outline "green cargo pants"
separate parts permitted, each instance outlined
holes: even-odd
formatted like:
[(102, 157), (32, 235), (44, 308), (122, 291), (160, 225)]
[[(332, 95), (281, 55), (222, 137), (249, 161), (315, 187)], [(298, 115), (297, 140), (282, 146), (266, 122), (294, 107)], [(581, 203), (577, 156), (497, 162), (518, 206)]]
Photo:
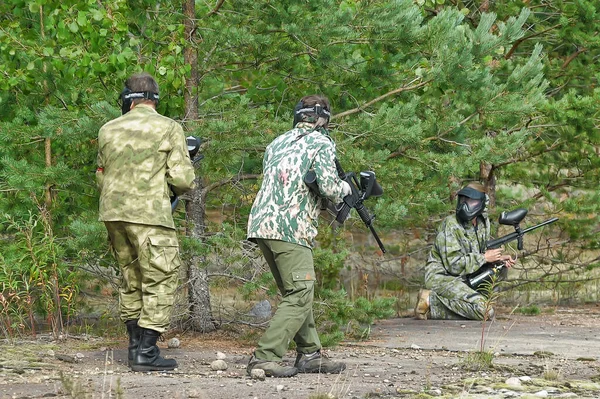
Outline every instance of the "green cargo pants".
[(137, 224), (126, 222), (105, 222), (114, 253), (121, 270), (121, 283), (119, 289), (119, 295), (120, 317), (122, 321), (139, 319), (138, 326), (154, 330), (162, 333), (168, 329), (171, 311), (173, 306), (175, 292), (178, 282), (178, 273), (180, 262), (178, 242), (175, 230), (166, 227)]
[(289, 342), (293, 339), (296, 344), (298, 353), (312, 353), (320, 349), (321, 345), (314, 321), (312, 308), (314, 291), (315, 276), (312, 252), (310, 248), (295, 244), (277, 240), (256, 239), (257, 242), (269, 265), (279, 290), (283, 297), (277, 308), (268, 328), (259, 341), (255, 354), (256, 359), (271, 361), (281, 361), (289, 346)]

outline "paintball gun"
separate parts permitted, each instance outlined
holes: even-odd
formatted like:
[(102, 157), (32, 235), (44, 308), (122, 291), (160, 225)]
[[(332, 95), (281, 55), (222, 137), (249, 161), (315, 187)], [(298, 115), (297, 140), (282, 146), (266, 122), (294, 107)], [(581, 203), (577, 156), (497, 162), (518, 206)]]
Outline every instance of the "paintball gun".
[[(386, 252), (385, 248), (373, 226), (373, 221), (376, 215), (372, 215), (364, 205), (364, 201), (370, 197), (380, 197), (383, 193), (383, 188), (377, 183), (374, 171), (364, 171), (359, 173), (360, 181), (354, 172), (345, 173), (342, 167), (337, 159), (334, 160), (339, 177), (350, 185), (352, 193), (346, 196), (343, 200), (336, 208), (337, 213), (336, 220), (338, 223), (343, 224), (352, 208), (356, 210), (361, 219), (370, 230), (382, 252)], [(316, 174), (312, 169), (304, 177), (304, 182), (315, 194), (320, 195)]]
[[(190, 158), (194, 167), (198, 162), (204, 158), (204, 155), (198, 153), (200, 148), (201, 142), (201, 138), (193, 136), (188, 136), (186, 139), (187, 146)], [(171, 211), (174, 212), (178, 206), (179, 200), (179, 196), (175, 195), (170, 196), (171, 204)]]
[[(554, 217), (534, 226), (529, 227), (523, 230), (520, 228), (519, 223), (524, 219), (528, 212), (526, 209), (521, 208), (508, 212), (502, 212), (498, 220), (499, 224), (513, 226), (516, 231), (496, 239), (486, 242), (486, 249), (494, 249), (514, 240), (517, 240), (517, 246), (518, 250), (523, 250), (523, 238), (524, 234), (549, 224), (556, 222), (558, 218)], [(499, 278), (500, 275), (506, 267), (503, 261), (494, 263), (486, 263), (473, 273), (466, 275), (465, 280), (470, 287), (482, 293), (486, 293), (486, 287), (489, 287), (492, 282)]]

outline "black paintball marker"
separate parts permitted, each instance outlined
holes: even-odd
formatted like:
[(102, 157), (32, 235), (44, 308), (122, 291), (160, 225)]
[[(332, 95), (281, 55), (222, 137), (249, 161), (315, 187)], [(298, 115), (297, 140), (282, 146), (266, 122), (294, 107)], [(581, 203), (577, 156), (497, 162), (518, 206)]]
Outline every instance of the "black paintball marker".
[[(204, 158), (204, 155), (198, 153), (201, 145), (201, 138), (193, 136), (188, 136), (186, 139), (189, 155), (193, 165), (194, 166), (201, 160)], [(171, 204), (171, 211), (174, 212), (178, 206), (179, 200), (179, 196), (175, 195), (170, 196)]]
[[(555, 217), (547, 220), (537, 225), (522, 230), (518, 224), (524, 219), (528, 212), (526, 209), (521, 208), (508, 212), (502, 212), (498, 220), (499, 224), (513, 226), (516, 231), (496, 239), (486, 242), (486, 249), (494, 249), (512, 241), (517, 240), (517, 246), (518, 250), (523, 250), (523, 236), (527, 233), (546, 225), (556, 222), (559, 219)], [(473, 273), (466, 275), (465, 280), (470, 287), (482, 293), (486, 293), (486, 287), (489, 288), (493, 281), (497, 280), (506, 267), (503, 261), (485, 264)]]
[[(355, 208), (361, 219), (370, 230), (382, 252), (386, 252), (385, 248), (373, 226), (373, 221), (376, 215), (372, 215), (364, 205), (364, 201), (370, 197), (380, 197), (383, 193), (383, 188), (377, 183), (374, 171), (366, 171), (360, 172), (360, 182), (354, 172), (345, 173), (342, 167), (337, 159), (334, 160), (339, 177), (350, 185), (352, 193), (346, 196), (341, 203), (337, 205), (335, 209), (337, 213), (336, 220), (338, 223), (343, 224), (347, 218), (351, 209)], [(304, 182), (315, 194), (320, 195), (316, 174), (312, 169), (304, 177)]]

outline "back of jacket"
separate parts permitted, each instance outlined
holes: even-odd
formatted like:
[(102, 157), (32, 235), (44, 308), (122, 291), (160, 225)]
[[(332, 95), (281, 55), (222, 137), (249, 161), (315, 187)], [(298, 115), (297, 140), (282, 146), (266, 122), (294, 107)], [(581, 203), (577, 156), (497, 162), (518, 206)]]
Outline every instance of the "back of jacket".
[(267, 146), (263, 161), (263, 182), (254, 202), (249, 216), (248, 227), (248, 238), (280, 240), (305, 246), (310, 248), (317, 233), (319, 211), (319, 198), (311, 192), (304, 182), (303, 177), (311, 168), (315, 171), (321, 194), (337, 202), (341, 201), (343, 194), (343, 187), (335, 166), (335, 145), (328, 136), (317, 130), (313, 130), (312, 125), (300, 122), (295, 128), (279, 136)]
[(170, 202), (170, 185), (175, 193), (179, 195), (193, 188), (195, 175), (189, 156), (186, 140), (181, 126), (176, 122), (157, 113), (151, 105), (139, 104), (126, 114), (105, 124), (100, 130), (98, 140), (99, 145), (97, 179), (100, 190), (99, 221), (121, 221), (174, 228)]

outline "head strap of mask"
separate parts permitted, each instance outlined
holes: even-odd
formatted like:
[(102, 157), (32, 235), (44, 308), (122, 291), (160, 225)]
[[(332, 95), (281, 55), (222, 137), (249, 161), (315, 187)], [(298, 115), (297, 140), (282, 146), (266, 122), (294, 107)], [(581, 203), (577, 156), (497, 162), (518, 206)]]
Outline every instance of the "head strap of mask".
[(131, 105), (133, 100), (140, 99), (153, 100), (158, 106), (159, 97), (158, 93), (151, 92), (147, 91), (141, 92), (133, 92), (128, 88), (126, 86), (120, 95), (122, 112), (122, 115), (126, 113), (131, 109)]
[[(459, 221), (463, 223), (466, 223), (472, 220), (476, 217), (482, 214), (485, 208), (485, 193), (479, 191), (470, 187), (466, 187), (457, 192), (458, 200), (457, 198), (456, 216)], [(465, 198), (473, 199), (479, 201), (477, 205), (469, 206)]]
[[(318, 118), (323, 118), (326, 125), (331, 116), (331, 113), (318, 103), (311, 107), (304, 106), (304, 105), (301, 101), (297, 103), (294, 109), (294, 113), (293, 128), (297, 124), (301, 122), (315, 123), (320, 119)], [(317, 128), (322, 126), (314, 126)]]

